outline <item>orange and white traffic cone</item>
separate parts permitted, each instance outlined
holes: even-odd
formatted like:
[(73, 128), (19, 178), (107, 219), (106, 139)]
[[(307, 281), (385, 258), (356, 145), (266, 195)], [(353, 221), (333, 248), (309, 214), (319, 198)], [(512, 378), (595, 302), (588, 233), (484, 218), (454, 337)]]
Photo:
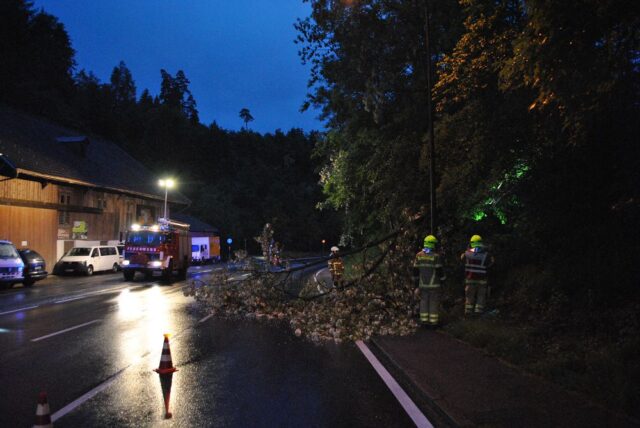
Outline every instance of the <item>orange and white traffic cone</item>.
[(160, 363), (158, 368), (153, 370), (162, 375), (172, 373), (178, 370), (174, 366), (173, 368), (172, 362), (169, 341), (169, 334), (164, 334), (164, 340), (161, 358)]
[(51, 419), (50, 410), (47, 398), (47, 394), (45, 392), (41, 392), (38, 398), (38, 402), (36, 412), (36, 418), (34, 428), (52, 428), (53, 426)]

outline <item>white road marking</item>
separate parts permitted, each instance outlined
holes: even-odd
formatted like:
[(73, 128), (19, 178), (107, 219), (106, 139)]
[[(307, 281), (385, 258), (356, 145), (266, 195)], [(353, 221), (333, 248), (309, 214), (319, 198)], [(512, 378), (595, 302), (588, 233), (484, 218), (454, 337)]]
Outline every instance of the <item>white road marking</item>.
[(175, 293), (182, 291), (187, 287), (189, 287), (186, 285), (182, 285), (184, 286), (179, 286), (178, 288), (174, 288), (167, 291), (165, 291), (161, 294), (166, 295), (167, 295)]
[(316, 287), (319, 293), (323, 293), (326, 291), (321, 289), (321, 286), (317, 278), (318, 274), (323, 271), (329, 268), (325, 267), (323, 267), (323, 268), (317, 271), (314, 276), (314, 279), (317, 285), (317, 287)]
[(124, 289), (128, 287), (121, 287), (117, 288), (104, 290), (88, 293), (81, 294), (58, 300), (54, 301), (54, 304), (57, 304), (69, 302), (86, 298), (96, 296), (101, 294), (110, 293), (115, 293)]
[(210, 314), (206, 316), (205, 317), (198, 321), (198, 323), (203, 323), (209, 319), (214, 315), (212, 314)]
[(86, 294), (88, 295), (84, 295), (73, 297), (62, 299), (55, 301), (54, 300), (54, 304), (57, 304), (69, 302), (79, 300), (92, 296), (94, 294)]
[(99, 319), (97, 319), (92, 321), (71, 327), (60, 331), (56, 332), (43, 336), (37, 338), (31, 339), (32, 342), (36, 342), (42, 340), (61, 334), (80, 328), (96, 323), (102, 321)]
[(51, 415), (51, 419), (53, 423), (54, 422), (92, 398), (104, 390), (112, 384), (129, 366), (127, 366), (119, 371), (106, 381), (96, 387)]
[(433, 426), (411, 399), (370, 350), (365, 343), (360, 340), (355, 343), (391, 391), (417, 427), (422, 428), (433, 428)]
[(39, 307), (37, 304), (36, 306), (32, 306), (18, 309), (9, 311), (3, 312), (0, 313), (0, 317), (2, 315), (10, 314), (27, 310), (33, 309)]

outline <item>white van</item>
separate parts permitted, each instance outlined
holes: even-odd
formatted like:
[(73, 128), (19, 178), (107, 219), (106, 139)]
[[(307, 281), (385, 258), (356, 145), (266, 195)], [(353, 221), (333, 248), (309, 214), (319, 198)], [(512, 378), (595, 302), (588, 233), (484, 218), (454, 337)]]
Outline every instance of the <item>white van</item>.
[(53, 273), (57, 275), (80, 272), (86, 275), (91, 275), (95, 272), (102, 271), (118, 271), (120, 262), (120, 257), (116, 246), (94, 246), (90, 247), (75, 247), (68, 251), (56, 264), (54, 268)]

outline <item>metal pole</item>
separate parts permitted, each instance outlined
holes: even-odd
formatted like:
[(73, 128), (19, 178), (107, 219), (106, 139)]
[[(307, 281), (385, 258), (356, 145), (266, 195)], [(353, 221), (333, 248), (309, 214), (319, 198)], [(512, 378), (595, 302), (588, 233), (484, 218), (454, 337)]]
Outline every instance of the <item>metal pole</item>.
[(436, 206), (435, 183), (435, 154), (434, 131), (433, 119), (432, 96), (432, 68), (431, 59), (430, 36), (429, 13), (429, 1), (425, 0), (425, 27), (427, 59), (427, 117), (429, 129), (429, 141), (430, 163), (429, 169), (430, 191), (430, 233), (435, 235), (436, 219)]
[(165, 191), (164, 208), (164, 216), (165, 222), (167, 219), (167, 199), (168, 191), (168, 187), (165, 183)]

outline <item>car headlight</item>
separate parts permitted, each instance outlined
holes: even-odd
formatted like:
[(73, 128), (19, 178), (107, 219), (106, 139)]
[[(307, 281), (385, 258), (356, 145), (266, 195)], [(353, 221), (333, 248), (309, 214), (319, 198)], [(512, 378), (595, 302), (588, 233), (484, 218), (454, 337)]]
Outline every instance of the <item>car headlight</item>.
[(123, 260), (122, 263), (123, 266), (127, 266), (130, 265), (130, 261), (128, 260)]
[(158, 267), (162, 266), (162, 262), (160, 261), (153, 261), (150, 263), (152, 267)]

